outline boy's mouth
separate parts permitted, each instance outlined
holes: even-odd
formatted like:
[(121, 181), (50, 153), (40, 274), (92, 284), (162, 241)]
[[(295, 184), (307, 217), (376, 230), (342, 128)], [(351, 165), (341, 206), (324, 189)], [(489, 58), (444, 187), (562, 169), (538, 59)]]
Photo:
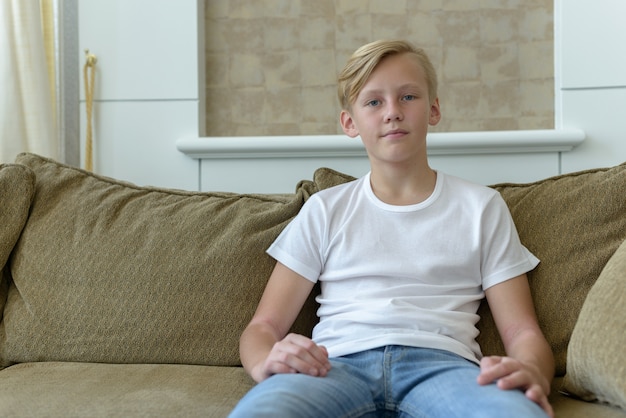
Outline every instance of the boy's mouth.
[(406, 131), (401, 129), (393, 129), (395, 130), (391, 130), (384, 133), (383, 137), (389, 138), (393, 138), (405, 135), (409, 132)]

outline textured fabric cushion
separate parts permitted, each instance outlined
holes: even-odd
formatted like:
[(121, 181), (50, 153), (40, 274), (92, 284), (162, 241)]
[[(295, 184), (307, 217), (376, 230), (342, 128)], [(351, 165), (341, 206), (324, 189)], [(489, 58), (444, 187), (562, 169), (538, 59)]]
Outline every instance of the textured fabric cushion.
[(223, 418), (227, 416), (237, 402), (252, 386), (253, 382), (240, 367), (225, 367), (182, 365), (160, 365), (142, 364), (136, 365), (43, 362), (14, 365), (0, 372), (0, 416), (5, 417), (183, 417)]
[[(241, 195), (229, 193), (198, 193), (136, 186), (96, 175), (30, 154), (22, 154), (17, 161), (31, 168), (36, 174), (36, 191), (29, 218), (17, 243), (11, 261), (12, 281), (0, 331), (0, 354), (3, 365), (33, 361), (72, 361), (118, 363), (175, 363), (221, 365), (239, 365), (238, 340), (241, 332), (252, 316), (275, 262), (264, 251), (301, 208), (311, 182), (303, 182), (293, 195)], [(295, 329), (307, 333), (315, 319), (308, 318), (298, 322)], [(314, 307), (309, 307), (305, 313), (313, 316)]]
[[(492, 187), (500, 192), (509, 207), (522, 241), (541, 261), (538, 267), (528, 274), (539, 322), (555, 354), (556, 372), (560, 377), (565, 374), (568, 342), (587, 293), (598, 277), (602, 269), (620, 244), (626, 237), (626, 163), (615, 167), (588, 170), (557, 176), (527, 184), (499, 184)], [(504, 354), (504, 349), (487, 305), (483, 303), (479, 311), (482, 319), (478, 325), (481, 332), (478, 339), (484, 354)], [(314, 178), (317, 188), (322, 189), (354, 179), (330, 169), (319, 169)]]
[(618, 406), (626, 410), (626, 364), (624, 360), (626, 340), (626, 242), (625, 240), (609, 261), (590, 291), (584, 303), (570, 341), (568, 351), (567, 373), (565, 377), (565, 390), (585, 400), (596, 400)]
[[(586, 296), (610, 258), (626, 237), (626, 163), (618, 166), (570, 173), (529, 184), (505, 184), (495, 185), (509, 206), (523, 243), (541, 260), (539, 266), (528, 274), (540, 324), (555, 355), (556, 373), (559, 377), (565, 374), (567, 358), (567, 346)], [(495, 327), (489, 315), (485, 315), (482, 345), (489, 351), (496, 351), (493, 342), (497, 341)]]
[(4, 267), (28, 217), (29, 209), (34, 193), (35, 181), (34, 173), (28, 168), (22, 165), (8, 164), (2, 164), (0, 167), (0, 268), (2, 276), (0, 283), (0, 312), (1, 312), (7, 297), (7, 291), (8, 281)]

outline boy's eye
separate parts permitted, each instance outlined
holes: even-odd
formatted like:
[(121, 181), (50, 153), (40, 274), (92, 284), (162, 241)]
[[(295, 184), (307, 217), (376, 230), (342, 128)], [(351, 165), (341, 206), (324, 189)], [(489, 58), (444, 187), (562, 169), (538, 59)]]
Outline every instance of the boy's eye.
[(368, 101), (366, 104), (366, 106), (369, 106), (374, 107), (380, 105), (380, 100), (376, 99), (375, 99)]
[(411, 101), (416, 99), (416, 96), (412, 95), (413, 94), (409, 94), (404, 96), (403, 95), (403, 100), (406, 101)]

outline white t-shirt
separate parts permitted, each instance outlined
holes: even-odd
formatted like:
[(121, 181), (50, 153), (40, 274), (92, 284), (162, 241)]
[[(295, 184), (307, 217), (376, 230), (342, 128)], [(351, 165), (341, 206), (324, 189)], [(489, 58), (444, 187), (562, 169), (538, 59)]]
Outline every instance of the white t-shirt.
[(400, 345), (448, 350), (475, 362), (483, 355), (476, 341), (478, 316), (476, 312), (487, 288), (532, 270), (540, 261), (521, 244), (506, 204), (497, 191), (438, 172), (434, 191), (428, 199), (416, 205), (396, 206), (387, 204), (378, 199), (372, 191), (369, 174), (355, 181), (318, 192), (307, 201), (296, 218), (287, 226), (268, 250), (269, 254), (284, 265), (313, 282), (321, 281), (321, 294), (317, 297), (319, 322), (313, 330), (313, 340), (327, 348), (332, 358), (387, 345)]

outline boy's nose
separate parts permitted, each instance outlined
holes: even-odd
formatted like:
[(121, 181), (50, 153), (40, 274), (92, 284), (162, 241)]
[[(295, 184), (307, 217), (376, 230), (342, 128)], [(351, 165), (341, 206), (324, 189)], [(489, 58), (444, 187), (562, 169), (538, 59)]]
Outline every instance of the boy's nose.
[(397, 105), (390, 105), (387, 110), (385, 118), (385, 121), (389, 122), (393, 120), (402, 120), (402, 113)]

